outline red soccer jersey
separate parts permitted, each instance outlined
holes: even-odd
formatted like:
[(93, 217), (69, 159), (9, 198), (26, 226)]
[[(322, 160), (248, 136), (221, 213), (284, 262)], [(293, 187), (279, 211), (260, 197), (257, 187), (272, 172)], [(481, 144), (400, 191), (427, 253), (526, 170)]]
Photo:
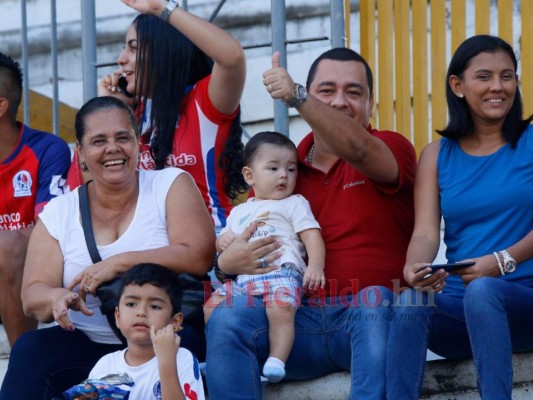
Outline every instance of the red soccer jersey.
[(15, 230), (33, 226), (36, 218), (45, 205), (51, 198), (63, 193), (69, 189), (65, 187), (65, 179), (70, 163), (70, 150), (67, 144), (61, 139), (49, 133), (34, 130), (22, 124), (19, 142), (11, 154), (4, 160), (0, 161), (0, 230)]
[[(182, 112), (175, 132), (172, 152), (167, 158), (166, 167), (178, 167), (190, 173), (198, 186), (211, 215), (216, 227), (223, 227), (226, 223), (226, 218), (232, 207), (231, 201), (225, 193), (224, 186), (224, 171), (218, 166), (218, 160), (230, 135), (230, 129), (237, 112), (231, 115), (224, 115), (216, 109), (211, 102), (208, 95), (208, 88), (210, 75), (197, 83), (184, 98)], [(141, 167), (145, 169), (154, 169), (155, 165), (149, 150), (149, 135), (143, 135), (144, 145), (141, 145)], [(148, 123), (149, 119), (149, 104), (147, 104), (146, 111), (143, 116), (142, 132), (149, 131)]]
[[(231, 199), (226, 195), (224, 187), (224, 172), (219, 166), (218, 160), (230, 135), (231, 126), (237, 114), (237, 110), (231, 115), (224, 115), (216, 109), (211, 102), (208, 95), (208, 88), (210, 75), (197, 83), (187, 94), (183, 101), (182, 110), (174, 136), (174, 140), (172, 152), (167, 158), (166, 167), (178, 167), (190, 173), (197, 185), (207, 206), (216, 227), (225, 227), (227, 217), (232, 207)], [(155, 163), (150, 153), (151, 129), (149, 125), (151, 101), (147, 100), (137, 112), (141, 123), (141, 129), (142, 135), (140, 148), (141, 152), (140, 161), (140, 168), (151, 170), (155, 168)], [(72, 190), (83, 182), (77, 159), (76, 153), (69, 174), (68, 183)]]

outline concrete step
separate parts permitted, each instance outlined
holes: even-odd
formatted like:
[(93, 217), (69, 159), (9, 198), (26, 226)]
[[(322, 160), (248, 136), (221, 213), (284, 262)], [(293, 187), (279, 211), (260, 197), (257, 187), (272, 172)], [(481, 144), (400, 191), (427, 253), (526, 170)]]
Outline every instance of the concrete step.
[[(431, 400), (476, 400), (480, 398), (476, 386), (476, 372), (472, 360), (457, 361), (439, 360), (428, 361), (422, 399)], [(284, 382), (280, 384), (271, 384), (265, 383), (263, 399), (268, 400), (313, 400), (317, 399), (342, 400), (348, 398), (350, 387), (350, 374), (345, 372), (339, 372), (317, 379), (305, 381)], [(513, 400), (529, 400), (533, 398), (533, 377), (530, 372), (529, 366), (533, 365), (533, 353), (513, 354), (514, 385)], [(10, 348), (4, 328), (0, 323), (0, 385), (3, 380), (8, 366)]]
[[(472, 360), (456, 361), (442, 360), (428, 361), (421, 399), (442, 400), (471, 400), (480, 398), (476, 384), (476, 371)], [(268, 400), (311, 400), (316, 399), (341, 400), (348, 398), (350, 390), (350, 373), (340, 372), (316, 379), (307, 381), (284, 382), (280, 384), (266, 384), (263, 399)], [(524, 400), (533, 398), (533, 379), (530, 368), (533, 363), (533, 353), (513, 354), (513, 368), (514, 372), (513, 381), (513, 400)]]

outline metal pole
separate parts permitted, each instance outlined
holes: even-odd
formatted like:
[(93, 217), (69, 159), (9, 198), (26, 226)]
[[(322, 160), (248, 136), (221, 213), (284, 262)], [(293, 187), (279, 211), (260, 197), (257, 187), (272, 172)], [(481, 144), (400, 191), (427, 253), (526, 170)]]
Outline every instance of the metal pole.
[(342, 47), (346, 47), (345, 17), (344, 15), (345, 9), (343, 0), (330, 0), (331, 26), (331, 42), (332, 48)]
[(28, 39), (27, 12), (27, 1), (23, 0), (21, 3), (22, 34), (22, 57), (24, 78), (23, 81), (23, 113), (24, 123), (29, 126), (30, 122), (29, 101), (29, 62)]
[(183, 0), (182, 4), (182, 8), (186, 11), (188, 11), (188, 0)]
[(83, 95), (84, 103), (97, 95), (96, 47), (96, 25), (95, 4), (95, 0), (81, 0), (82, 32), (82, 44), (83, 88)]
[(209, 22), (213, 22), (217, 16), (219, 12), (223, 6), (225, 4), (226, 0), (220, 0), (219, 4), (217, 6), (209, 18)]
[(51, 0), (51, 44), (52, 66), (52, 81), (53, 95), (52, 99), (53, 103), (52, 105), (53, 111), (53, 133), (58, 136), (59, 132), (59, 98), (58, 87), (59, 83), (58, 76), (58, 60), (57, 37), (57, 17), (56, 0)]
[[(287, 68), (286, 39), (286, 28), (285, 5), (285, 0), (271, 0), (271, 12), (272, 46), (273, 53), (277, 51), (280, 53), (280, 64), (283, 68)], [(279, 100), (274, 100), (274, 120), (275, 130), (288, 136), (289, 136), (289, 127), (288, 108)]]

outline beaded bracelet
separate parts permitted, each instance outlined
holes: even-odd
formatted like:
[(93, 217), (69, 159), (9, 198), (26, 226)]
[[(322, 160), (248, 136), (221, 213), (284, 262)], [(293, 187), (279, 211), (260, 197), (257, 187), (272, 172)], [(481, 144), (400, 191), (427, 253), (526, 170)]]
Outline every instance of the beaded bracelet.
[(506, 275), (505, 274), (505, 273), (502, 262), (497, 252), (493, 252), (493, 255), (496, 257), (499, 269), (502, 276)]

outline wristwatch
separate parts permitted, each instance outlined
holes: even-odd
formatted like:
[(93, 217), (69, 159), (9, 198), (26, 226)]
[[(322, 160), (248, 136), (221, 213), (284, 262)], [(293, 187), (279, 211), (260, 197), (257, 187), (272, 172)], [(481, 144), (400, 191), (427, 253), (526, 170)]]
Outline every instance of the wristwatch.
[(506, 274), (511, 273), (515, 271), (517, 264), (513, 257), (509, 254), (507, 250), (506, 250), (499, 251), (503, 258), (503, 268)]
[(161, 14), (160, 13), (160, 18), (165, 21), (168, 21), (170, 15), (178, 5), (178, 0), (169, 0), (167, 5)]
[(213, 261), (213, 265), (214, 273), (216, 277), (221, 283), (225, 283), (228, 280), (236, 280), (236, 279), (238, 275), (227, 274), (220, 270), (219, 266), (218, 265), (218, 260), (219, 254), (217, 254), (214, 259)]
[(289, 101), (283, 103), (288, 107), (293, 108), (297, 108), (303, 104), (307, 99), (308, 95), (306, 88), (302, 85), (297, 83), (295, 85), (294, 93), (294, 97)]

